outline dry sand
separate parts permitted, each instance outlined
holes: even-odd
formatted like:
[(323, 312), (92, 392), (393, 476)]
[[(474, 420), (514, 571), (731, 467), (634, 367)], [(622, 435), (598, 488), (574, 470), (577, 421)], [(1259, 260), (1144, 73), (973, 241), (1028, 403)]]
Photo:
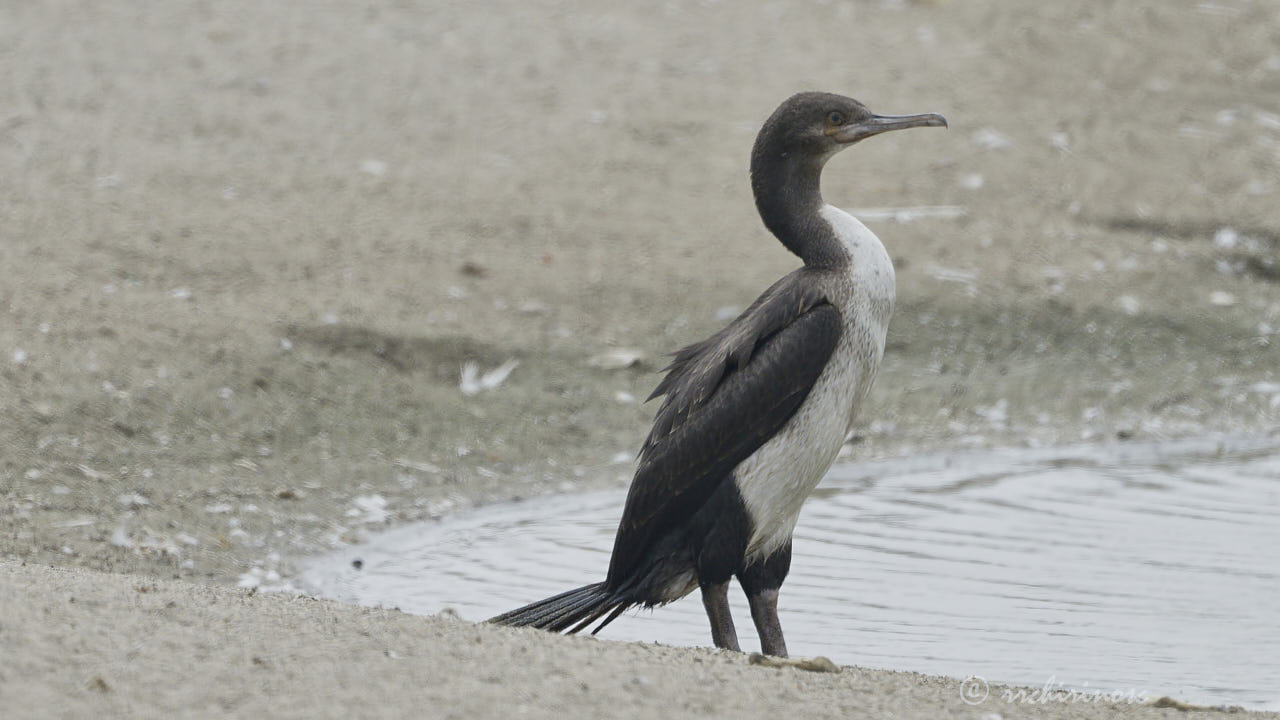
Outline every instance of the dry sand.
[[(1280, 417), (1280, 202), (1280, 7), (1241, 0), (1184, 5), (1081, 1), (1057, 3), (865, 2), (633, 4), (548, 2), (413, 7), (406, 3), (10, 3), (0, 6), (0, 472), (0, 714), (7, 716), (332, 715), (488, 715), (564, 713), (641, 715), (787, 712), (916, 716), (1176, 714), (1156, 708), (964, 705), (956, 681), (852, 668), (831, 676), (747, 666), (744, 657), (554, 637), (266, 595), (228, 586), (287, 583), (294, 559), (382, 528), (504, 498), (623, 484), (652, 408), (627, 400), (648, 395), (663, 353), (708, 333), (796, 262), (758, 225), (746, 180), (747, 151), (760, 121), (790, 92), (816, 88), (851, 93), (883, 113), (943, 111), (953, 128), (875, 139), (830, 163), (826, 199), (842, 207), (958, 206), (965, 214), (900, 222), (867, 216), (898, 263), (899, 302), (884, 368), (851, 452), (861, 458), (960, 447), (1274, 430)], [(489, 369), (513, 358), (521, 363), (498, 390), (464, 397), (457, 385), (464, 361)], [(588, 358), (627, 347), (648, 358), (635, 368), (596, 369)]]

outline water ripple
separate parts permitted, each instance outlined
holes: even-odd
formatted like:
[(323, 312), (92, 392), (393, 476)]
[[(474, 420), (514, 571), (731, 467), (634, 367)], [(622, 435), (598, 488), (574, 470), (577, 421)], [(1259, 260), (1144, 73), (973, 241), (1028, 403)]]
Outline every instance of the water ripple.
[[(1280, 440), (1210, 440), (1186, 443), (965, 453), (835, 467), (806, 506), (797, 529), (792, 570), (779, 604), (789, 646), (798, 655), (824, 654), (840, 662), (1039, 686), (1051, 679), (1087, 689), (1129, 689), (1212, 704), (1280, 708), (1280, 602), (1280, 564), (1274, 558), (1280, 539)], [(474, 621), (551, 594), (603, 578), (624, 493), (619, 491), (547, 498), (492, 506), (441, 521), (396, 529), (370, 541), (308, 562), (300, 580), (319, 593), (347, 601), (431, 614), (449, 606)], [(695, 596), (658, 610), (630, 612), (603, 633), (604, 637), (688, 645), (709, 644), (701, 603)], [(734, 601), (743, 647), (756, 645), (745, 601)]]

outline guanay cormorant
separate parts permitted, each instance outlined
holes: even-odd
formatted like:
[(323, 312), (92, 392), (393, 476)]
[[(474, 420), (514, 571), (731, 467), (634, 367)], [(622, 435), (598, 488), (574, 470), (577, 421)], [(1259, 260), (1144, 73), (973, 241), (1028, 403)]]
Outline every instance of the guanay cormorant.
[(706, 340), (680, 349), (651, 397), (665, 396), (642, 450), (617, 533), (606, 579), (500, 615), (491, 622), (574, 633), (603, 617), (595, 633), (631, 606), (651, 607), (668, 603), (700, 588), (716, 647), (740, 650), (726, 594), (735, 575), (746, 593), (765, 654), (784, 656), (788, 654), (777, 614), (778, 592), (790, 567), (793, 530), (803, 503), (833, 463), (880, 364), (895, 297), (894, 267), (881, 241), (855, 217), (824, 203), (820, 193), (820, 171), (834, 154), (874, 134), (907, 128), (947, 126), (942, 115), (878, 116), (852, 98), (808, 91), (786, 99), (764, 123), (751, 154), (751, 179), (756, 205), (766, 227), (805, 264), (775, 283), (729, 325)]

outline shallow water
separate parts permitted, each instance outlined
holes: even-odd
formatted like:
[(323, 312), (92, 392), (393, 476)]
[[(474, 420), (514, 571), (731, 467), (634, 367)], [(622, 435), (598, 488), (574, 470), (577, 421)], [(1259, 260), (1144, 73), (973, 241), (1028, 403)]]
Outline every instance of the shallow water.
[[(984, 679), (993, 682), (1165, 695), (1199, 703), (1280, 709), (1280, 521), (1280, 442), (1272, 439), (976, 452), (834, 467), (806, 506), (796, 531), (792, 571), (781, 594), (780, 615), (793, 656), (826, 655), (839, 663)], [(442, 521), (404, 527), (308, 563), (299, 579), (316, 593), (360, 604), (392, 606), (424, 615), (453, 607), (464, 619), (479, 620), (560, 591), (602, 579), (625, 493), (612, 491), (489, 506)], [(663, 609), (628, 612), (600, 634), (603, 638), (702, 646), (711, 640), (697, 593)], [(744, 650), (758, 647), (745, 601), (735, 596), (734, 612)]]

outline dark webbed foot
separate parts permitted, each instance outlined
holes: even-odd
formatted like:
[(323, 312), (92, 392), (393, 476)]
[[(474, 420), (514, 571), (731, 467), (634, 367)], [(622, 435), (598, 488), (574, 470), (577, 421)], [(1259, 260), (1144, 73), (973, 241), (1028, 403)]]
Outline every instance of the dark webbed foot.
[(728, 591), (729, 581), (701, 587), (703, 603), (710, 622), (713, 641), (716, 647), (740, 652), (740, 648), (731, 614), (728, 598)]

